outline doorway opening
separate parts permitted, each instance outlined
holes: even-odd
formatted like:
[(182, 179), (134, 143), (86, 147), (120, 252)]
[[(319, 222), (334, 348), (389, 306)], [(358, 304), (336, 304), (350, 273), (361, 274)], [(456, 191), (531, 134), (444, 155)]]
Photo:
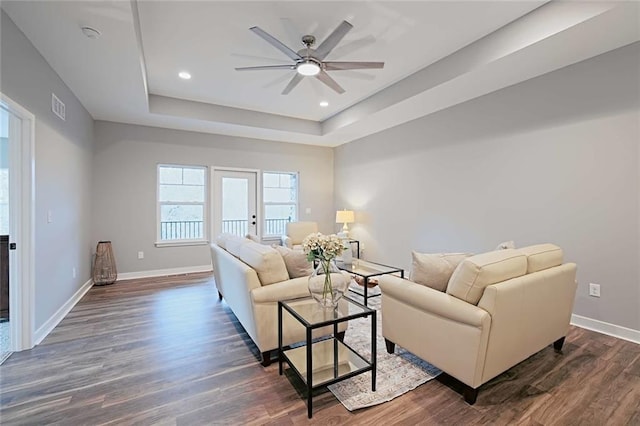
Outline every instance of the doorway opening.
[(34, 238), (35, 231), (35, 190), (34, 186), (35, 142), (34, 136), (35, 120), (34, 115), (0, 92), (0, 193), (0, 235), (4, 236), (0, 240), (0, 280), (9, 282), (4, 286), (0, 281), (0, 315), (2, 352), (0, 360), (4, 361), (12, 352), (33, 348), (34, 308), (35, 246)]

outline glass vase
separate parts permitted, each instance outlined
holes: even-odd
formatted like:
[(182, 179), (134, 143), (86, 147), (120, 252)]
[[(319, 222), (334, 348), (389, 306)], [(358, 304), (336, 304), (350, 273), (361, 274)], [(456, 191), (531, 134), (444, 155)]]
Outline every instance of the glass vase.
[(334, 260), (317, 260), (317, 265), (308, 279), (308, 286), (311, 296), (322, 306), (326, 308), (335, 308), (347, 289), (350, 280), (337, 267)]

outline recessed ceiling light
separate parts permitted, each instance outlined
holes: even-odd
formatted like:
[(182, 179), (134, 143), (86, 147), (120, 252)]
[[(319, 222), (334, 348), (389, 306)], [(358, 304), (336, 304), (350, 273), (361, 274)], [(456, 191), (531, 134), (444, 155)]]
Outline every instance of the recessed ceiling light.
[(180, 71), (178, 75), (181, 79), (185, 79), (186, 80), (191, 79), (191, 75), (190, 73), (185, 71)]
[(326, 101), (322, 101), (318, 104), (322, 107), (326, 107), (330, 104)]

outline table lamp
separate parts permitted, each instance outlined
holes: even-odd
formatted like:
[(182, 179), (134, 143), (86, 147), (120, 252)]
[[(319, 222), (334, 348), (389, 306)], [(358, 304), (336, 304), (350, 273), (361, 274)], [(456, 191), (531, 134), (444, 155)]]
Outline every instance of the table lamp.
[(336, 212), (336, 223), (343, 223), (342, 233), (341, 231), (340, 235), (342, 235), (347, 239), (349, 235), (348, 223), (354, 223), (354, 212), (350, 210), (340, 210)]

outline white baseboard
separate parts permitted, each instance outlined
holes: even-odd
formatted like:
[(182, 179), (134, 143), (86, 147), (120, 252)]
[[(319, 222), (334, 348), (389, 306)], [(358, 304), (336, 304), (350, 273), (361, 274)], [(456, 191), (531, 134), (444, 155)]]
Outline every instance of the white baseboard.
[(37, 329), (34, 335), (34, 339), (33, 346), (40, 344), (44, 339), (65, 317), (80, 300), (89, 290), (92, 286), (94, 282), (90, 279), (82, 285), (71, 298), (60, 307), (42, 326)]
[(208, 272), (212, 271), (212, 265), (211, 264), (207, 265), (184, 267), (143, 271), (136, 272), (120, 273), (118, 275), (118, 281), (145, 278), (186, 274), (191, 273)]
[(640, 344), (640, 331), (609, 323), (578, 315), (573, 314), (571, 318), (571, 324), (575, 326), (597, 332), (603, 334), (618, 338), (635, 343)]

